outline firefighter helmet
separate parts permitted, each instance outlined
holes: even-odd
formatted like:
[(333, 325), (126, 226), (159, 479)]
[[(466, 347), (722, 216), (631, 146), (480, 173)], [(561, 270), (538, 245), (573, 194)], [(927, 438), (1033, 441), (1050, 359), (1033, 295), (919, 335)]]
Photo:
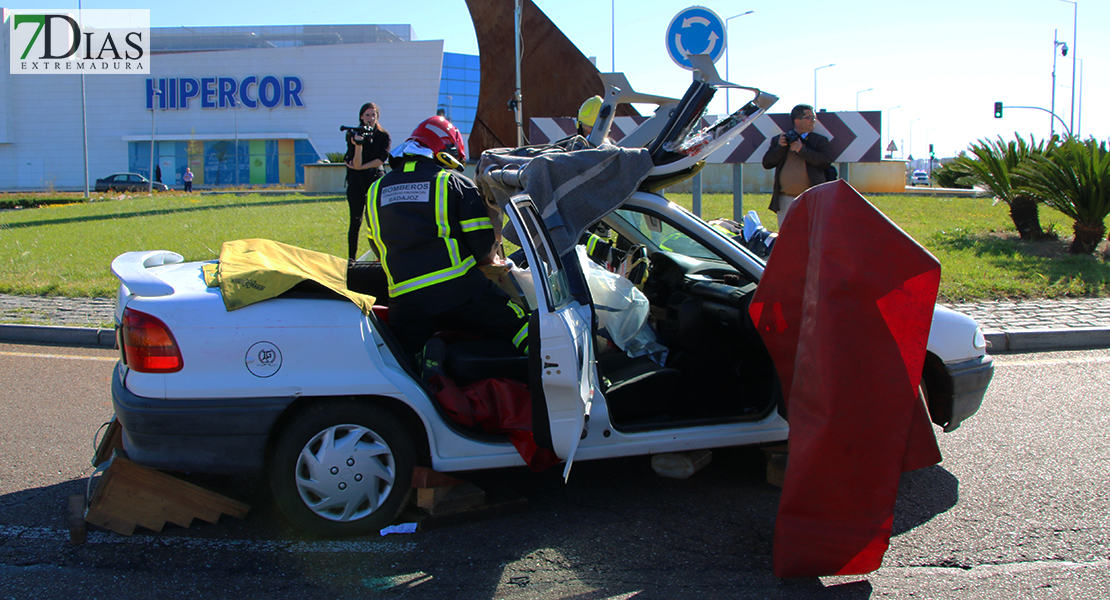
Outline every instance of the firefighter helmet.
[(462, 136), (458, 129), (443, 116), (435, 116), (424, 120), (415, 128), (408, 139), (417, 141), (430, 149), (434, 155), (445, 152), (464, 162), (466, 158), (466, 151)]
[(578, 127), (593, 127), (600, 111), (603, 102), (600, 96), (595, 95), (583, 102), (578, 112), (577, 123)]

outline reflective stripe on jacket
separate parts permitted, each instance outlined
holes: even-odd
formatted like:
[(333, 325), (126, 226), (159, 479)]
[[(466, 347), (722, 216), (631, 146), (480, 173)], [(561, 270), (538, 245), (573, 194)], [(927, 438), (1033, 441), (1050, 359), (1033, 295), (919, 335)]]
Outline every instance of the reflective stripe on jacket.
[(413, 160), (374, 183), (368, 192), (367, 221), (369, 232), (387, 276), (389, 297), (396, 297), (461, 277), (477, 265), (478, 260), (487, 256), (494, 244), (493, 227), (482, 199), (472, 182), (429, 161)]

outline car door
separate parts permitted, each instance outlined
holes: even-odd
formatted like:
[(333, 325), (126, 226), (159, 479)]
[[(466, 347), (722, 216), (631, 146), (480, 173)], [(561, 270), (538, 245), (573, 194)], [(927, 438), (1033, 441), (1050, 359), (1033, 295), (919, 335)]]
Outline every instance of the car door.
[(557, 255), (541, 219), (530, 199), (525, 195), (518, 195), (507, 206), (507, 212), (525, 253), (535, 286), (537, 307), (529, 319), (529, 353), (533, 419), (533, 434), (537, 445), (551, 450), (566, 463), (564, 477), (568, 474), (579, 442), (583, 435), (596, 383), (593, 352), (591, 306), (576, 299), (571, 287), (582, 278), (578, 265), (565, 265)]

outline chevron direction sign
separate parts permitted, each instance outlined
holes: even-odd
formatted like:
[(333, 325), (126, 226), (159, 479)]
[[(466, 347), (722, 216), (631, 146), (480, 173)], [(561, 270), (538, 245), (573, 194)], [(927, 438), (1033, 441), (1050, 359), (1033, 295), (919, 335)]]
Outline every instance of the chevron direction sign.
[[(556, 117), (552, 118), (531, 118), (528, 140), (529, 144), (536, 145), (548, 144), (576, 133), (576, 119), (568, 117)], [(615, 117), (610, 130), (609, 139), (616, 143), (650, 117), (644, 116), (634, 117)]]
[[(836, 162), (879, 162), (881, 158), (881, 111), (818, 112), (815, 132), (830, 138), (830, 148)], [(794, 127), (789, 113), (763, 115), (731, 142), (710, 156), (707, 163), (760, 163), (773, 137)], [(575, 133), (575, 119), (567, 117), (552, 118), (533, 118), (530, 125), (529, 144), (546, 144)], [(649, 117), (616, 117), (610, 132), (610, 139), (617, 143)]]
[[(859, 112), (847, 111), (843, 112), (818, 112), (814, 131), (829, 138), (831, 151), (835, 162), (879, 162), (881, 158), (881, 111), (865, 111)], [(773, 137), (793, 128), (793, 122), (788, 113), (763, 115), (741, 133), (739, 137), (710, 157), (708, 162), (727, 163), (760, 163)]]

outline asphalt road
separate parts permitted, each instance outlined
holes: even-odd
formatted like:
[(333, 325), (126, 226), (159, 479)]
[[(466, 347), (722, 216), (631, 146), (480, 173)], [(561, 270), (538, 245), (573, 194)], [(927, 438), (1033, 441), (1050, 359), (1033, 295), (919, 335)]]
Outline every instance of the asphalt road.
[(245, 521), (224, 517), (215, 525), (197, 521), (189, 529), (168, 525), (161, 533), (139, 530), (130, 538), (91, 527), (86, 544), (70, 545), (66, 517), (67, 496), (85, 492), (96, 428), (111, 416), (109, 384), (115, 351), (0, 344), (0, 459), (0, 598), (154, 598), (177, 597), (250, 598), (641, 598), (1008, 598), (1102, 599), (1110, 595), (1110, 422), (1105, 397), (1110, 385), (1110, 351), (1001, 356), (983, 410), (953, 434), (937, 433), (945, 459), (941, 465), (906, 474), (900, 488), (892, 542), (881, 570), (867, 576), (785, 581), (772, 577), (770, 555), (779, 490), (764, 482), (763, 452), (749, 449), (717, 450), (709, 467), (684, 482), (656, 477), (645, 457), (576, 464), (566, 485), (557, 469), (535, 475), (523, 468), (470, 474), (471, 479), (492, 493), (523, 494), (527, 509), (502, 511), (481, 521), (401, 535), (329, 542), (305, 537), (285, 523), (268, 498), (263, 481), (235, 477), (193, 480), (253, 506)]

